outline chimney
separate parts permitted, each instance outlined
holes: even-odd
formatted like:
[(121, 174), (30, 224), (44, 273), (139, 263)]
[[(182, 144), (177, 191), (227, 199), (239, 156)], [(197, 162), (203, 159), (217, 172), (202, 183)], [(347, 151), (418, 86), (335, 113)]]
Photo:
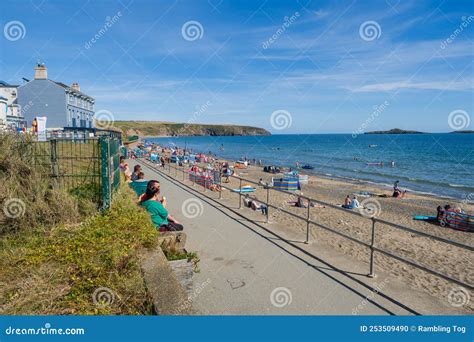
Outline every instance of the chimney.
[(47, 69), (45, 65), (43, 64), (39, 64), (39, 62), (35, 68), (35, 79), (48, 79), (47, 74)]
[(71, 88), (77, 91), (80, 91), (80, 87), (78, 83), (76, 82), (72, 83), (72, 84)]

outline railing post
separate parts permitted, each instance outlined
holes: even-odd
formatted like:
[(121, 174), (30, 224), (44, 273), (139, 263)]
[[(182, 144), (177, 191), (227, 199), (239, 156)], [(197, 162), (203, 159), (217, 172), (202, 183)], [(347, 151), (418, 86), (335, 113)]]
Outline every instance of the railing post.
[(222, 197), (222, 173), (219, 169), (217, 172), (218, 172), (219, 178), (219, 199), (223, 198)]
[(374, 254), (375, 234), (375, 225), (376, 223), (375, 218), (372, 218), (372, 229), (371, 236), (370, 255), (370, 270), (368, 276), (368, 277), (372, 278), (375, 277), (374, 266)]
[(265, 223), (268, 223), (269, 221), (269, 212), (270, 208), (269, 201), (269, 187), (267, 184), (266, 189), (267, 190), (266, 197), (266, 202), (267, 208), (266, 215), (266, 219)]
[(183, 163), (182, 172), (182, 179), (184, 183), (185, 180), (185, 174), (184, 165)]
[(239, 194), (239, 209), (241, 209), (242, 201), (241, 202), (242, 190), (242, 180), (243, 179), (239, 178), (239, 191), (240, 189)]
[(307, 216), (306, 220), (307, 224), (306, 231), (306, 239), (305, 243), (308, 244), (309, 242), (309, 238), (310, 220), (310, 202), (308, 198), (307, 212)]
[(50, 139), (51, 159), (51, 169), (53, 182), (53, 188), (57, 189), (58, 187), (58, 178), (59, 172), (58, 168), (57, 155), (57, 141), (56, 139), (52, 139), (51, 141)]
[(109, 161), (109, 141), (107, 137), (100, 137), (99, 142), (100, 140), (101, 160), (101, 183), (102, 190), (101, 188), (102, 202), (102, 209), (109, 209), (111, 200), (110, 179), (109, 178), (110, 174), (109, 170), (110, 166)]

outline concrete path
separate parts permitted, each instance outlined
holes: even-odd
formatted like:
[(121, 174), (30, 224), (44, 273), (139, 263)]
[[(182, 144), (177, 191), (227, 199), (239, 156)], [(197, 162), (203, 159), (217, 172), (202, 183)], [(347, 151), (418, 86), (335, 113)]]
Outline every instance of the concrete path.
[(393, 303), (375, 295), (365, 287), (343, 274), (332, 269), (328, 265), (308, 256), (259, 226), (244, 220), (233, 212), (192, 190), (142, 164), (148, 179), (158, 179), (161, 183), (162, 194), (166, 196), (170, 213), (183, 223), (188, 237), (186, 249), (190, 251), (196, 251), (201, 259), (199, 263), (200, 272), (194, 275), (194, 290), (191, 297), (194, 308), (201, 314), (263, 315), (268, 314), (284, 315), (289, 314), (306, 315), (351, 315), (407, 314), (408, 312)]

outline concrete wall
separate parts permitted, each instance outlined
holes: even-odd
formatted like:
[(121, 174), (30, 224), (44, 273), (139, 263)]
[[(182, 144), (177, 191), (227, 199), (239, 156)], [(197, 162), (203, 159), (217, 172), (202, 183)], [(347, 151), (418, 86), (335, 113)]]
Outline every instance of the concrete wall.
[(66, 98), (65, 89), (52, 81), (48, 80), (35, 79), (23, 85), (18, 88), (18, 103), (21, 107), (22, 114), (27, 122), (28, 127), (30, 127), (33, 120), (36, 116), (47, 116), (47, 128), (60, 128), (68, 126), (66, 107)]

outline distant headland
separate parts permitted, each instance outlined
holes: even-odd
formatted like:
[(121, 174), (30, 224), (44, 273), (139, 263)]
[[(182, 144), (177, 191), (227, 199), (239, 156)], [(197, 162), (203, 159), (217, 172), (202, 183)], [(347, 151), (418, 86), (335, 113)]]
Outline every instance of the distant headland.
[(135, 135), (142, 137), (163, 136), (267, 136), (272, 134), (268, 131), (259, 127), (224, 124), (222, 125), (186, 123), (160, 122), (158, 121), (115, 121), (113, 124), (114, 127), (119, 129), (128, 136)]

